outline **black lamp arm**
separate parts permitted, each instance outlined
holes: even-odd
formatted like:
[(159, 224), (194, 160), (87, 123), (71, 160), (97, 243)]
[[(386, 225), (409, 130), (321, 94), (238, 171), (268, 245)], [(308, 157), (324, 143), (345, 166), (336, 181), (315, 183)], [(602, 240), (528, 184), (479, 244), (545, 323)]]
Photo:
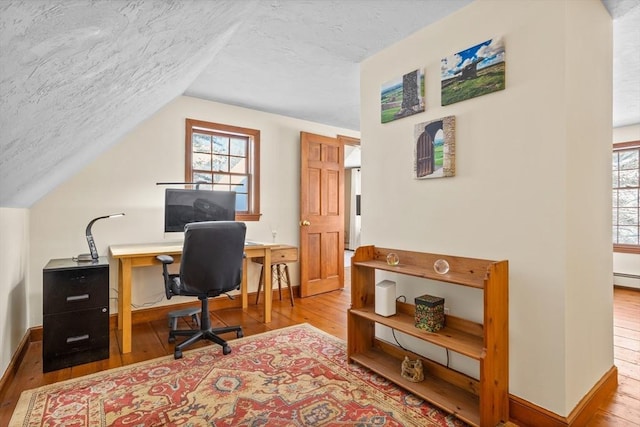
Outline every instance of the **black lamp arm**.
[(106, 215), (108, 216), (103, 216), (92, 219), (88, 224), (86, 228), (85, 235), (88, 237), (92, 235), (91, 230), (92, 227), (95, 222), (101, 219), (104, 219), (109, 218), (113, 215)]
[(93, 260), (98, 260), (99, 257), (92, 234), (91, 229), (94, 223), (100, 219), (104, 219), (122, 216), (126, 215), (123, 213), (117, 213), (119, 214), (114, 214), (98, 217), (91, 220), (87, 225), (85, 233), (87, 242), (89, 247), (91, 258)]

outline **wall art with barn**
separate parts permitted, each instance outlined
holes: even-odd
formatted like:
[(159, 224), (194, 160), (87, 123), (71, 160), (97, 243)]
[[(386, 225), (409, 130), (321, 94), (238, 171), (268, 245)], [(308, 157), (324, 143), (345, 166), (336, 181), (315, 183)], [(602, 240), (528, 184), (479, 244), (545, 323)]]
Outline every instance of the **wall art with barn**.
[(442, 59), (441, 64), (441, 104), (444, 106), (505, 89), (505, 50), (502, 38), (494, 38)]

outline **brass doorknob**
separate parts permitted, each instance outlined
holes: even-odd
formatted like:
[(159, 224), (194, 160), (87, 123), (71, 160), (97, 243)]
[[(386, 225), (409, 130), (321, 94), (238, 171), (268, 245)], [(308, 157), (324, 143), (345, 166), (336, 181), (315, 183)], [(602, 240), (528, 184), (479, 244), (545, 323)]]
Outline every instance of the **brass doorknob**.
[(310, 221), (306, 220), (304, 220), (300, 222), (300, 225), (303, 226), (309, 226), (311, 225)]

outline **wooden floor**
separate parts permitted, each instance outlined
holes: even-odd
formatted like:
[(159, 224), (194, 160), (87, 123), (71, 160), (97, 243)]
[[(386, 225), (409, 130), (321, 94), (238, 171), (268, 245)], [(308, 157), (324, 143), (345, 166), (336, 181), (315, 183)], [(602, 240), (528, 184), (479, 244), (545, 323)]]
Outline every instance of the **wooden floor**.
[[(115, 335), (112, 331), (110, 358), (105, 360), (42, 374), (41, 341), (30, 344), (28, 351), (5, 395), (0, 396), (0, 427), (8, 424), (20, 394), (24, 390), (166, 355), (173, 354), (172, 346), (167, 343), (168, 327), (166, 318), (135, 325), (133, 331), (133, 346), (131, 354), (121, 355)], [(619, 370), (619, 386), (617, 392), (603, 405), (588, 427), (613, 426), (640, 426), (640, 307), (640, 291), (616, 289), (614, 295), (615, 363)], [(350, 304), (350, 295), (348, 285), (344, 290), (332, 292), (318, 296), (295, 300), (295, 306), (291, 307), (285, 292), (283, 301), (274, 298), (273, 321), (267, 325), (261, 323), (261, 306), (251, 305), (246, 312), (239, 309), (228, 309), (212, 313), (212, 324), (242, 324), (246, 336), (305, 322), (344, 340), (346, 339), (346, 311)]]
[(640, 291), (620, 288), (614, 288), (614, 363), (618, 370), (618, 387), (615, 393), (603, 404), (590, 422), (587, 427), (597, 427), (610, 426), (623, 427), (640, 426)]

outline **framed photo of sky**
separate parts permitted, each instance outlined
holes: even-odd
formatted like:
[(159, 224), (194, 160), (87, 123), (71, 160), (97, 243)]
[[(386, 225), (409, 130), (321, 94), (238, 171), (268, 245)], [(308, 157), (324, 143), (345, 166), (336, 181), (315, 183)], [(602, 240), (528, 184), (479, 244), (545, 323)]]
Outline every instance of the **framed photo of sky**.
[(442, 59), (441, 64), (441, 105), (444, 106), (505, 89), (505, 51), (502, 38), (494, 38)]

